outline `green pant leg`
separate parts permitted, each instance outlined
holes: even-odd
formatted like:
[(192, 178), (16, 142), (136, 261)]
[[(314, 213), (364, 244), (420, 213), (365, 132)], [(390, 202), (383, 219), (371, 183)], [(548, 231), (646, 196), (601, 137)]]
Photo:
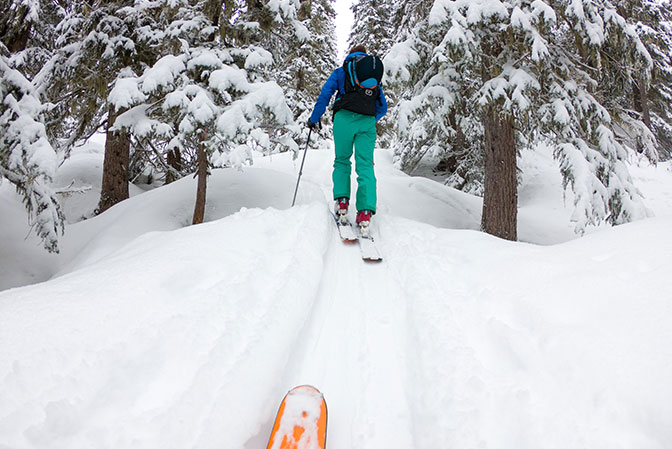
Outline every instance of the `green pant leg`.
[(357, 210), (372, 210), (375, 214), (377, 199), (377, 186), (374, 168), (374, 153), (376, 138), (376, 132), (375, 117), (362, 115), (359, 119), (359, 123), (358, 130), (354, 137), (355, 155), (355, 167), (357, 175), (358, 188), (357, 189)]
[(353, 152), (354, 135), (356, 130), (349, 111), (340, 110), (336, 113), (334, 118), (333, 129), (335, 149), (335, 157), (332, 176), (333, 186), (333, 199), (344, 197), (350, 198), (351, 188), (351, 168), (352, 164), (351, 159)]

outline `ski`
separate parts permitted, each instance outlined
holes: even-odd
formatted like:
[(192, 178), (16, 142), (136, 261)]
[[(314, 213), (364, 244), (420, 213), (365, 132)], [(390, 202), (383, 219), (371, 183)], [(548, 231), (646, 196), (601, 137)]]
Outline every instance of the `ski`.
[(368, 226), (363, 229), (358, 226), (353, 226), (347, 216), (344, 216), (339, 219), (336, 215), (332, 213), (332, 217), (333, 217), (338, 229), (339, 235), (342, 241), (349, 244), (359, 242), (360, 251), (362, 259), (366, 262), (380, 262), (383, 260), (374, 242), (374, 238), (370, 233)]
[(352, 243), (357, 242), (358, 238), (354, 231), (353, 227), (347, 216), (340, 219), (336, 217), (336, 215), (332, 214), (337, 226), (340, 238), (345, 243)]
[(374, 238), (370, 235), (370, 231), (367, 226), (365, 229), (360, 229), (358, 238), (360, 249), (362, 259), (366, 262), (380, 262), (383, 260), (374, 242)]
[(268, 444), (266, 449), (325, 449), (327, 425), (327, 408), (323, 395), (314, 387), (306, 385), (296, 387), (289, 391), (281, 403)]

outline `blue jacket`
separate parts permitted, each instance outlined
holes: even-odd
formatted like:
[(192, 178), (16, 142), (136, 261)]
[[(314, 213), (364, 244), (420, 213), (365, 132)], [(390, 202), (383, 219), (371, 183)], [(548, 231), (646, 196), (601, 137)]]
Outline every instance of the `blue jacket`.
[[(323, 86), (310, 118), (311, 123), (318, 123), (320, 119), (326, 110), (334, 93), (337, 92), (336, 102), (345, 92), (345, 71), (342, 66), (333, 71)], [(376, 113), (375, 117), (377, 121), (385, 115), (387, 111), (387, 103), (381, 86), (379, 97), (376, 104)], [(359, 55), (364, 55), (366, 54), (358, 51), (347, 56), (345, 61)]]

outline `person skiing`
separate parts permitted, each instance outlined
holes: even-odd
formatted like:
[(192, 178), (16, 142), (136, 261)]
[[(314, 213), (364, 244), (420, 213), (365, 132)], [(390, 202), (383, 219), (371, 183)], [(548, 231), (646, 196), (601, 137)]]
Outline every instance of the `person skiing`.
[(376, 213), (377, 194), (373, 160), (376, 137), (376, 123), (387, 113), (387, 103), (380, 84), (383, 72), (382, 62), (375, 56), (369, 56), (364, 45), (357, 45), (351, 49), (342, 66), (335, 69), (324, 84), (308, 121), (308, 127), (312, 129), (321, 125), (320, 121), (334, 93), (338, 94), (332, 106), (334, 112), (333, 125), (335, 156), (332, 175), (336, 217), (341, 222), (346, 222), (350, 196), (351, 159), (354, 149), (357, 184), (356, 204), (357, 212), (356, 221), (363, 233), (367, 234), (372, 215)]

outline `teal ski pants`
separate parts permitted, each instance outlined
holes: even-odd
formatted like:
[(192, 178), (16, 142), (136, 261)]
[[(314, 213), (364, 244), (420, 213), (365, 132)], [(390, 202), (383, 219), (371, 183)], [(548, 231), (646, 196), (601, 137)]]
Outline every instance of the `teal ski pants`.
[(332, 177), (333, 183), (333, 193), (334, 199), (345, 197), (350, 198), (351, 188), (351, 160), (354, 145), (355, 167), (357, 177), (356, 210), (370, 210), (375, 213), (377, 200), (376, 187), (376, 180), (374, 170), (373, 159), (376, 137), (376, 121), (374, 116), (363, 115), (346, 110), (339, 110), (334, 117), (333, 128), (335, 147), (335, 159)]

